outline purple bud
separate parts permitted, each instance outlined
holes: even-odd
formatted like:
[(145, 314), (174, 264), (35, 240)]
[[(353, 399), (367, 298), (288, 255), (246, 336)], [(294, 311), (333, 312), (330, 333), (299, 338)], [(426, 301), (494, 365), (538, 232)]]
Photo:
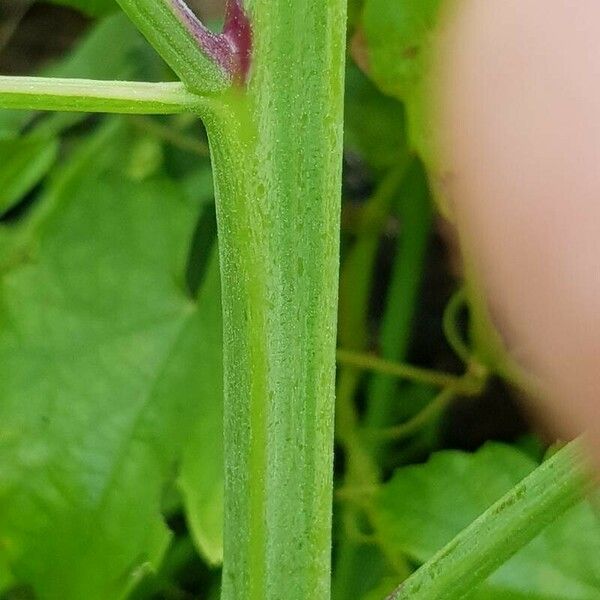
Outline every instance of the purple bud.
[(236, 64), (238, 76), (245, 82), (249, 73), (251, 63), (252, 43), (252, 31), (250, 21), (244, 10), (241, 0), (228, 0), (226, 10), (225, 24), (223, 32), (223, 36), (228, 40), (233, 51), (232, 57)]
[(243, 7), (242, 0), (227, 0), (224, 28), (222, 34), (215, 34), (206, 27), (191, 10), (184, 0), (170, 0), (177, 16), (197, 42), (200, 49), (226, 72), (230, 75), (233, 81), (237, 83), (245, 83), (249, 73), (251, 63), (252, 41), (252, 32), (249, 19)]

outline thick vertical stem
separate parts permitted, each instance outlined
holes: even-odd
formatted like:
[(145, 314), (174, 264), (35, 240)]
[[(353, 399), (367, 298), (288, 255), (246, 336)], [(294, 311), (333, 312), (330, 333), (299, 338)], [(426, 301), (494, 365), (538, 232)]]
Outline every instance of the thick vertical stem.
[(344, 0), (254, 0), (247, 8), (253, 28), (253, 59), (247, 88), (232, 92), (228, 112), (209, 124), (216, 176), (224, 303), (226, 392), (225, 423), (226, 483), (223, 594), (224, 600), (327, 599), (330, 594), (330, 573), (333, 425), (343, 94), (345, 7)]

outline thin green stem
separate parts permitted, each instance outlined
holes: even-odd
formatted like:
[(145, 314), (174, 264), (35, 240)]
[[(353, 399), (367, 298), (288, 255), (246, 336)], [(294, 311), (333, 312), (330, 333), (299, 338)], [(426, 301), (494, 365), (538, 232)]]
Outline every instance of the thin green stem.
[(457, 600), (466, 596), (499, 567), (542, 531), (548, 525), (581, 500), (591, 481), (585, 460), (582, 441), (578, 440), (566, 446), (545, 462), (472, 523), (389, 596), (388, 600)]
[[(354, 398), (364, 364), (360, 358), (367, 344), (367, 335), (365, 317), (371, 292), (373, 271), (382, 229), (389, 215), (390, 208), (403, 176), (404, 168), (392, 169), (382, 180), (363, 210), (362, 221), (364, 225), (345, 261), (342, 269), (340, 281), (339, 318), (339, 339), (348, 349), (337, 350), (337, 358), (342, 366), (338, 375), (336, 424), (337, 436), (349, 457), (348, 464), (349, 471), (356, 471), (364, 476), (373, 470), (371, 466), (365, 466), (368, 461), (361, 457), (358, 461), (362, 466), (358, 465), (354, 468), (353, 456), (362, 457), (361, 442), (358, 434), (359, 424), (354, 403)], [(356, 479), (353, 474), (349, 479)]]
[[(383, 358), (397, 362), (404, 362), (409, 348), (422, 280), (425, 260), (430, 237), (433, 215), (426, 178), (421, 164), (415, 159), (403, 185), (400, 199), (395, 208), (402, 227), (398, 240), (396, 254), (390, 284), (387, 292), (386, 305), (379, 336), (379, 351)], [(397, 383), (393, 378), (383, 374), (372, 378), (367, 389), (367, 411), (365, 419), (368, 428), (380, 428), (389, 425), (395, 398), (398, 392)], [(373, 444), (371, 450), (376, 460), (380, 460), (383, 449), (383, 445)]]
[(353, 350), (365, 350), (367, 343), (366, 316), (372, 285), (372, 274), (383, 227), (389, 216), (390, 209), (403, 177), (405, 168), (401, 167), (392, 170), (384, 176), (373, 195), (363, 209), (361, 215), (362, 228), (343, 265), (340, 280), (339, 339), (342, 345)]
[(456, 388), (448, 387), (440, 392), (429, 404), (413, 417), (409, 420), (399, 425), (380, 430), (373, 430), (372, 434), (376, 439), (393, 440), (400, 440), (412, 436), (440, 414), (458, 394)]
[(354, 367), (362, 370), (366, 370), (398, 378), (443, 388), (447, 387), (451, 387), (456, 390), (463, 390), (468, 391), (464, 377), (449, 374), (437, 371), (396, 362), (385, 360), (373, 355), (342, 349), (338, 349), (337, 354), (338, 363)]
[(347, 466), (346, 470), (345, 485), (355, 487), (372, 486), (377, 484), (377, 470), (364, 446), (361, 436), (359, 419), (353, 401), (360, 377), (360, 370), (347, 367), (338, 374), (337, 390), (336, 435), (338, 440), (345, 450)]
[[(531, 397), (541, 397), (544, 393), (543, 386), (537, 378), (523, 369), (509, 353), (501, 336), (492, 321), (487, 304), (478, 286), (478, 279), (471, 265), (466, 261), (465, 270), (470, 274), (466, 276), (467, 284), (458, 290), (449, 301), (443, 316), (443, 326), (446, 339), (459, 358), (468, 365), (470, 370), (490, 371), (519, 388)], [(469, 337), (473, 346), (472, 350), (463, 339), (459, 325), (460, 311), (465, 308), (469, 310)]]
[(198, 96), (187, 91), (183, 84), (177, 83), (116, 82), (76, 79), (0, 76), (0, 108), (61, 111), (78, 112), (99, 112), (129, 114), (160, 114), (190, 112), (205, 113), (215, 100)]
[(472, 352), (464, 341), (459, 329), (459, 317), (460, 311), (467, 307), (467, 297), (465, 288), (461, 288), (454, 293), (447, 305), (443, 317), (443, 328), (446, 339), (453, 350), (462, 361), (467, 364), (471, 361), (473, 354)]

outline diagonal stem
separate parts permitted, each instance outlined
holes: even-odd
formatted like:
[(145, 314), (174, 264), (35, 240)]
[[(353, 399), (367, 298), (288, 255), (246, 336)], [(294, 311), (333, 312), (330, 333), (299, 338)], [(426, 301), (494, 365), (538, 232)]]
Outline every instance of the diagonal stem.
[(184, 14), (193, 15), (182, 0), (116, 0), (122, 9), (155, 49), (189, 89), (195, 93), (214, 92), (222, 92), (230, 86), (231, 76), (215, 58), (214, 54), (197, 38), (198, 26), (208, 36), (213, 36), (196, 19), (192, 28), (189, 19), (182, 18)]
[(581, 500), (591, 480), (585, 460), (581, 440), (576, 440), (560, 450), (493, 505), (417, 571), (390, 596), (387, 600), (457, 600), (466, 596), (499, 567), (535, 537), (548, 525)]

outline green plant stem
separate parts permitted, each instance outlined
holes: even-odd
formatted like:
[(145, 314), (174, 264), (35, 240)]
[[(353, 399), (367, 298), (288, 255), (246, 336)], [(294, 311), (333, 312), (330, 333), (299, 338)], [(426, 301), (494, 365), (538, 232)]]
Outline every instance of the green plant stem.
[(251, 74), (247, 89), (232, 89), (216, 119), (206, 121), (213, 153), (223, 288), (225, 371), (225, 509), (223, 593), (224, 600), (328, 600), (330, 591), (330, 576), (335, 350), (338, 279), (345, 40), (345, 1), (315, 2), (311, 0), (254, 0), (245, 4), (254, 27), (254, 50)]
[[(383, 228), (389, 217), (390, 212), (405, 175), (406, 164), (384, 175), (373, 195), (365, 206), (361, 218), (362, 227), (343, 264), (340, 291), (340, 307), (339, 340), (344, 347), (341, 354), (342, 359), (362, 356), (368, 344), (366, 317), (371, 293), (374, 268)], [(362, 377), (362, 359), (359, 364), (342, 364), (338, 372), (336, 426), (336, 436), (346, 454), (346, 468), (343, 487), (355, 488), (372, 487), (378, 485), (378, 469), (368, 451), (360, 430), (360, 424), (355, 405), (355, 396)], [(354, 579), (362, 559), (363, 545), (347, 534), (339, 549), (335, 572), (334, 587), (334, 599), (343, 600), (357, 593), (356, 586), (363, 583), (364, 578), (358, 582)], [(357, 529), (359, 522), (367, 517), (363, 507), (351, 504), (341, 506), (341, 519), (346, 532)]]
[[(336, 434), (347, 455), (347, 465), (346, 482), (352, 485), (368, 485), (376, 482), (376, 469), (365, 450), (360, 434), (360, 426), (354, 403), (354, 399), (362, 374), (364, 362), (356, 359), (367, 346), (367, 335), (366, 317), (372, 284), (372, 276), (382, 230), (389, 216), (390, 209), (403, 177), (405, 168), (401, 167), (392, 170), (384, 176), (373, 196), (364, 207), (361, 220), (362, 228), (344, 263), (340, 279), (339, 323), (339, 341), (351, 350), (338, 350), (337, 357), (343, 365), (338, 374), (337, 389)], [(357, 517), (355, 509), (350, 507), (343, 516), (347, 529), (352, 528), (352, 523)]]
[(456, 600), (467, 596), (480, 583), (537, 535), (548, 525), (581, 500), (590, 482), (581, 441), (577, 440), (564, 447), (532, 473), (485, 512), (398, 588), (387, 600)]
[(443, 328), (446, 339), (452, 349), (461, 360), (466, 364), (470, 363), (473, 354), (464, 340), (460, 332), (458, 322), (460, 311), (464, 308), (468, 306), (465, 288), (461, 288), (454, 293), (445, 309), (443, 317)]
[(361, 370), (367, 370), (397, 378), (404, 379), (437, 387), (451, 387), (457, 390), (463, 390), (468, 391), (463, 377), (453, 375), (432, 370), (386, 360), (373, 355), (342, 349), (338, 349), (337, 354), (338, 363), (343, 365), (352, 366)]
[(352, 350), (363, 351), (367, 345), (366, 316), (371, 291), (373, 268), (380, 242), (382, 229), (389, 216), (390, 210), (406, 169), (402, 166), (392, 170), (384, 176), (370, 200), (364, 207), (361, 214), (361, 229), (343, 265), (340, 281), (339, 338), (341, 346)]
[(389, 440), (393, 440), (397, 441), (410, 436), (417, 432), (441, 413), (458, 394), (458, 392), (455, 388), (449, 387), (440, 392), (432, 401), (413, 417), (402, 424), (384, 429), (373, 431), (373, 437), (377, 439)]
[(0, 107), (18, 109), (81, 112), (95, 112), (141, 114), (162, 114), (188, 112), (192, 111), (204, 114), (216, 101), (211, 98), (204, 98), (191, 93), (180, 83), (115, 82), (75, 79), (0, 76)]
[(198, 94), (225, 91), (230, 85), (229, 78), (214, 61), (203, 53), (193, 35), (176, 14), (172, 0), (116, 0), (122, 9), (155, 49), (189, 89)]
[[(397, 208), (402, 227), (398, 242), (392, 275), (387, 294), (387, 299), (379, 337), (379, 346), (382, 357), (395, 362), (405, 361), (410, 343), (418, 297), (422, 282), (424, 265), (431, 232), (433, 214), (426, 177), (421, 164), (414, 160), (407, 177), (402, 198)], [(389, 425), (397, 391), (397, 383), (393, 378), (382, 374), (371, 379), (367, 392), (367, 411), (364, 424), (370, 429), (379, 429)], [(370, 451), (378, 463), (385, 446), (381, 443), (373, 442)]]

